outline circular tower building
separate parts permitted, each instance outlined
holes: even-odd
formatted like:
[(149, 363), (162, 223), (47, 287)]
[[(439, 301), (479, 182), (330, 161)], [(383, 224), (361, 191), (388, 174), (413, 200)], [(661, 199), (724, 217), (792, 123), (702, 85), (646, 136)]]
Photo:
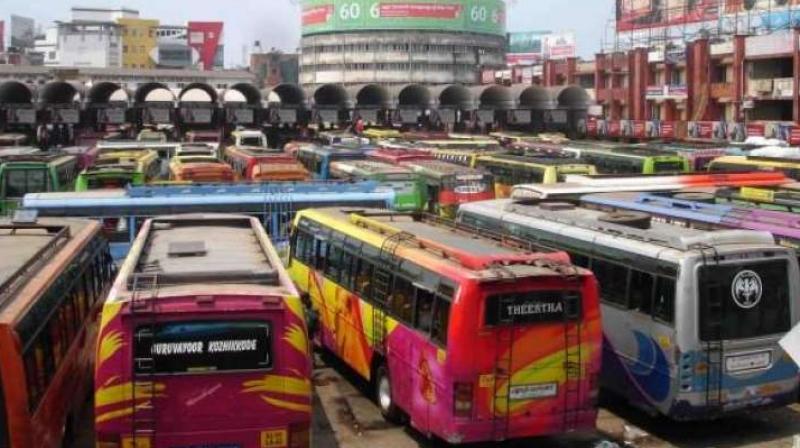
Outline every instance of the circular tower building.
[(505, 65), (506, 28), (505, 5), (503, 0), (302, 0), (301, 82), (304, 86), (311, 87), (332, 83), (347, 85), (364, 84), (477, 84), (483, 68), (495, 68)]

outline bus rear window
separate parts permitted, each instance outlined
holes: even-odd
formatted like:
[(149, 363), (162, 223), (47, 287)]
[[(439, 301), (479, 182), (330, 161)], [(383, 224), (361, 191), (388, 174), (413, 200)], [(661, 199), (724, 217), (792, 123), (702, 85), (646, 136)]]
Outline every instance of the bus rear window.
[(680, 161), (671, 161), (669, 162), (664, 161), (660, 162), (654, 162), (654, 173), (665, 173), (684, 172), (684, 163)]
[(114, 189), (123, 188), (129, 183), (131, 179), (118, 177), (110, 178), (91, 177), (88, 181), (88, 189)]
[(135, 337), (135, 366), (137, 373), (176, 374), (206, 373), (224, 371), (247, 371), (269, 369), (273, 365), (271, 327), (269, 323), (258, 321), (206, 321), (204, 322), (179, 322), (137, 327)]
[(699, 296), (701, 313), (700, 318), (701, 325), (700, 336), (701, 340), (742, 339), (759, 337), (783, 333), (791, 329), (791, 316), (788, 272), (785, 260), (758, 263), (702, 266), (699, 270)]
[(561, 322), (568, 320), (576, 320), (580, 318), (581, 301), (579, 293), (572, 291), (532, 291), (530, 292), (518, 292), (490, 295), (486, 301), (485, 324), (489, 326), (518, 325), (542, 323)]
[(9, 170), (6, 174), (6, 196), (14, 198), (23, 196), (28, 193), (37, 193), (46, 192), (48, 186), (46, 170)]

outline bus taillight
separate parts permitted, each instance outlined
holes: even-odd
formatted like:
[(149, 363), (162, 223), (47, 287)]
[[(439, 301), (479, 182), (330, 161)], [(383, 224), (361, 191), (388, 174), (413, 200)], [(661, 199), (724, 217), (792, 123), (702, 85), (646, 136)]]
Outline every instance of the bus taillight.
[(468, 418), (472, 416), (473, 400), (473, 383), (455, 383), (453, 392), (454, 400), (454, 417)]
[(310, 425), (306, 422), (299, 423), (294, 423), (289, 425), (289, 448), (306, 448), (310, 447)]

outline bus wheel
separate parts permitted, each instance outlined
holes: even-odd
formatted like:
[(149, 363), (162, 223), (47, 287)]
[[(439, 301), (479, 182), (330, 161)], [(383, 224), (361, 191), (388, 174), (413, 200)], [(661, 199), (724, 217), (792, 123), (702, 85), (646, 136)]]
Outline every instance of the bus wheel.
[(396, 423), (400, 422), (401, 417), (401, 413), (395, 404), (393, 398), (390, 378), (387, 367), (382, 363), (376, 371), (374, 382), (375, 392), (375, 398), (382, 415), (387, 421)]

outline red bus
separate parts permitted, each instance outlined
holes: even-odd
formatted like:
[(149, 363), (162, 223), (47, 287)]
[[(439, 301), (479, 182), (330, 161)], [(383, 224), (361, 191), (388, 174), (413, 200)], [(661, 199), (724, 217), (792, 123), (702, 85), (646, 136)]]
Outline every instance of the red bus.
[(294, 224), (289, 268), (293, 279), (321, 318), (313, 338), (372, 384), (380, 410), (388, 420), (408, 416), (411, 425), (424, 434), (431, 434), (453, 443), (493, 441), (559, 434), (576, 430), (594, 430), (602, 340), (597, 283), (590, 271), (572, 266), (565, 252), (545, 252), (540, 248), (436, 218), (376, 210), (319, 209), (299, 211)]
[(95, 374), (95, 429), (99, 447), (227, 447), (252, 448), (275, 447), (306, 448), (310, 446), (311, 388), (311, 365), (304, 311), (297, 292), (259, 220), (244, 216), (211, 214), (162, 217), (146, 221), (132, 247), (103, 308), (97, 346), (97, 368)]
[(232, 167), (239, 179), (246, 180), (253, 179), (255, 169), (258, 165), (263, 164), (292, 163), (298, 161), (295, 157), (279, 151), (273, 151), (266, 149), (261, 149), (245, 147), (230, 146), (225, 149), (224, 158)]
[(367, 152), (367, 156), (371, 159), (397, 165), (396, 164), (420, 161), (435, 160), (435, 157), (429, 151), (425, 151), (414, 149), (392, 149), (382, 148), (373, 151)]
[(69, 446), (81, 413), (90, 399), (93, 364), (93, 345), (85, 342), (94, 339), (97, 329), (95, 318), (114, 276), (114, 268), (107, 241), (102, 236), (100, 225), (92, 220), (41, 219), (34, 223), (16, 223), (0, 219), (0, 346), (0, 446), (19, 448), (52, 448)]
[(478, 201), (495, 199), (494, 179), (491, 173), (476, 169), (437, 160), (424, 160), (403, 164), (421, 176), (426, 184), (428, 201), (427, 211), (445, 217), (454, 219), (459, 204)]

